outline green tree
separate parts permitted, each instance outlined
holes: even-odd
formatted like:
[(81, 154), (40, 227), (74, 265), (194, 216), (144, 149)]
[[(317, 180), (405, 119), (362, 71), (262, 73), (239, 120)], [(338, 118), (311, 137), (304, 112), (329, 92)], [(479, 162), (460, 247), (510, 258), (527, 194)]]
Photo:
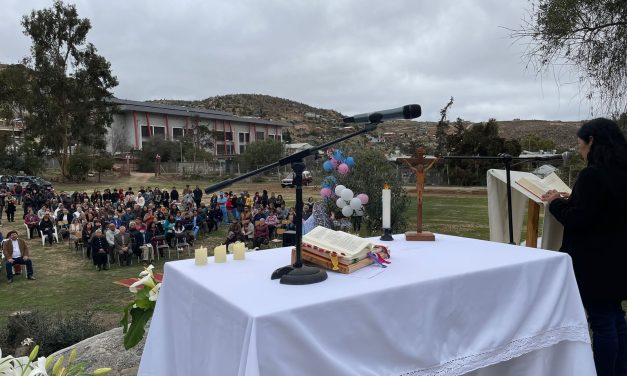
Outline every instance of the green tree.
[(627, 62), (625, 51), (627, 51), (627, 5), (625, 0), (533, 0), (529, 18), (516, 30), (512, 30), (512, 37), (523, 40), (528, 47), (524, 55), (537, 72), (555, 64), (564, 67), (574, 67), (579, 75), (580, 83), (586, 89), (588, 99), (598, 99), (600, 108), (610, 113), (621, 113), (627, 109)]
[(194, 174), (196, 171), (196, 163), (198, 157), (206, 161), (212, 159), (213, 155), (206, 150), (214, 145), (213, 135), (214, 134), (207, 124), (201, 124), (199, 115), (195, 115), (191, 120), (192, 128), (186, 132), (183, 142), (184, 142), (184, 154), (186, 157), (191, 152), (194, 165)]
[(111, 170), (114, 164), (114, 160), (111, 156), (107, 154), (101, 155), (96, 155), (92, 157), (92, 167), (98, 174), (98, 183), (102, 182), (101, 181), (101, 174), (102, 172)]
[(86, 178), (90, 170), (90, 164), (91, 160), (90, 155), (84, 152), (80, 151), (75, 153), (68, 158), (67, 166), (69, 175), (68, 176), (71, 180), (76, 181), (84, 181)]
[(105, 100), (112, 95), (110, 90), (117, 85), (117, 79), (111, 74), (110, 64), (106, 59), (98, 54), (94, 45), (86, 41), (87, 34), (91, 27), (90, 20), (79, 17), (74, 5), (67, 5), (58, 0), (50, 8), (34, 11), (22, 18), (24, 33), (32, 39), (31, 54), (24, 61), (32, 72), (28, 127), (33, 137), (41, 140), (41, 146), (48, 149), (59, 161), (63, 177), (70, 177), (69, 158), (73, 146), (90, 146), (96, 148), (103, 148), (106, 128), (112, 123), (112, 110)]
[(136, 151), (136, 156), (138, 160), (138, 170), (142, 172), (154, 172), (155, 168), (155, 158), (158, 153), (161, 158), (161, 162), (175, 162), (180, 160), (180, 143), (177, 141), (168, 141), (155, 137), (151, 137), (148, 142), (143, 143), (141, 151)]
[[(497, 156), (498, 154), (505, 153), (515, 156), (520, 155), (522, 148), (517, 140), (506, 140), (498, 136), (498, 124), (495, 119), (491, 119), (486, 123), (482, 123), (474, 124), (468, 128), (464, 128), (460, 118), (455, 125), (456, 132), (447, 137), (447, 145), (451, 155), (464, 156)], [(485, 181), (485, 174), (488, 169), (497, 167), (502, 169), (502, 166), (497, 163), (485, 161), (467, 160), (461, 160), (459, 161), (448, 161), (449, 180), (451, 184), (460, 185), (482, 185)]]
[(239, 156), (240, 167), (242, 172), (247, 172), (279, 160), (283, 155), (283, 145), (280, 141), (276, 141), (271, 139), (260, 141), (256, 141), (248, 145), (244, 153)]
[(449, 123), (446, 118), (448, 110), (453, 104), (454, 99), (452, 96), (449, 101), (444, 108), (441, 109), (440, 112), (441, 117), (437, 125), (436, 130), (436, 141), (437, 145), (435, 154), (439, 156), (445, 154), (446, 150), (446, 130), (449, 126)]
[(550, 139), (541, 137), (534, 134), (530, 134), (523, 137), (519, 140), (521, 147), (528, 151), (537, 151), (542, 150), (547, 151), (556, 150), (556, 145), (554, 141)]
[(382, 222), (382, 190), (385, 183), (389, 183), (392, 191), (391, 218), (392, 232), (397, 233), (403, 232), (408, 227), (404, 214), (409, 203), (406, 193), (403, 188), (403, 183), (394, 166), (388, 161), (383, 152), (368, 148), (351, 151), (350, 155), (354, 158), (356, 164), (349, 174), (338, 178), (338, 184), (344, 185), (352, 190), (355, 195), (362, 193), (368, 194), (369, 202), (365, 207), (363, 222), (370, 235), (381, 231)]

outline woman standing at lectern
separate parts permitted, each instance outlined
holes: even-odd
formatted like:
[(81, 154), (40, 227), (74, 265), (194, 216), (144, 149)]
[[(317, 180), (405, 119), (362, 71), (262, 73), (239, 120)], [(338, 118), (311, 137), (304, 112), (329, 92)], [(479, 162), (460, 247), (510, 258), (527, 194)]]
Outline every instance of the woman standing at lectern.
[(579, 152), (588, 165), (580, 173), (570, 195), (549, 190), (542, 198), (549, 203), (549, 210), (564, 227), (563, 242), (560, 250), (569, 254), (572, 258), (575, 275), (592, 332), (595, 365), (599, 376), (627, 375), (627, 327), (621, 301), (627, 299), (627, 143), (616, 123), (608, 119), (598, 118), (585, 123), (577, 132)]

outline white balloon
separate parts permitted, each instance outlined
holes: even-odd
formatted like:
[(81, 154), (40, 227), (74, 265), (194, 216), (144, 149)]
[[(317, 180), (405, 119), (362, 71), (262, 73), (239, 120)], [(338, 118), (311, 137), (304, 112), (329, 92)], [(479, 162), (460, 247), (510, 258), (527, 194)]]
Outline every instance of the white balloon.
[(342, 214), (346, 217), (350, 217), (353, 213), (354, 212), (353, 208), (349, 206), (345, 206), (342, 210)]
[(350, 201), (349, 202), (353, 199), (353, 191), (347, 188), (343, 190), (342, 190), (340, 194), (340, 197), (346, 201)]
[(336, 202), (336, 204), (339, 208), (343, 208), (347, 206), (346, 200), (345, 202), (342, 198), (338, 198)]
[(354, 215), (359, 216), (363, 216), (364, 214), (363, 208), (361, 208), (357, 210), (356, 209)]
[(340, 196), (342, 191), (345, 189), (346, 189), (346, 187), (342, 185), (337, 185), (339, 186), (336, 186), (335, 190), (335, 194), (338, 196)]
[(356, 197), (350, 200), (350, 207), (354, 209), (354, 210), (358, 210), (361, 208), (362, 204), (360, 199)]

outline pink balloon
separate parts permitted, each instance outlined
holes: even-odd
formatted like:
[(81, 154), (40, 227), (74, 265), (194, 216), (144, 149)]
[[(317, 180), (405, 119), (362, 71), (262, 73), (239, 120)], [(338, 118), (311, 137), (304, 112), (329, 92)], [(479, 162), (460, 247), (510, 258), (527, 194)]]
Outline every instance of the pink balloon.
[(366, 194), (362, 193), (362, 194), (357, 195), (357, 198), (359, 198), (362, 204), (362, 205), (366, 205), (368, 203), (369, 199), (369, 198)]
[(333, 158), (330, 160), (332, 165), (333, 165), (333, 168), (337, 168), (339, 164), (339, 162), (335, 159)]
[(333, 193), (331, 189), (327, 187), (320, 189), (320, 193), (321, 197), (326, 198), (327, 198), (331, 197)]
[(350, 171), (350, 169), (348, 165), (344, 163), (341, 163), (337, 168), (338, 172), (342, 175), (345, 175), (349, 173)]

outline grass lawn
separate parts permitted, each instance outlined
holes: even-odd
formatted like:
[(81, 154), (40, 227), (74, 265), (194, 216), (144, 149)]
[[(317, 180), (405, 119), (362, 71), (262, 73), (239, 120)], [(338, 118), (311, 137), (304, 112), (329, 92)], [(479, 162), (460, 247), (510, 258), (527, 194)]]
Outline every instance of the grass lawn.
[[(107, 327), (116, 327), (119, 320), (122, 307), (132, 300), (132, 295), (127, 288), (112, 283), (120, 279), (136, 277), (143, 267), (135, 263), (129, 267), (112, 266), (111, 270), (98, 272), (89, 260), (69, 247), (67, 241), (53, 246), (42, 247), (40, 237), (26, 241), (29, 246), (35, 270), (36, 281), (29, 281), (23, 276), (15, 276), (13, 285), (7, 285), (4, 270), (0, 279), (0, 325), (4, 325), (7, 317), (10, 313), (20, 310), (38, 310), (46, 312), (81, 311), (94, 311), (100, 322)], [(487, 211), (487, 198), (483, 196), (448, 196), (426, 195), (424, 213), (425, 230), (441, 233), (488, 240), (489, 235)], [(84, 189), (89, 192), (95, 187), (131, 186), (138, 190), (139, 185), (169, 187), (176, 185), (180, 192), (186, 183), (195, 188), (196, 182), (178, 182), (156, 180), (152, 177), (139, 180), (134, 176), (121, 181), (84, 185), (56, 185), (57, 191), (64, 190)], [(224, 240), (226, 227), (222, 225), (219, 231), (201, 238), (196, 245), (204, 245), (211, 249)], [(4, 234), (11, 229), (17, 229), (21, 237), (27, 239), (22, 221), (8, 224), (4, 221), (1, 230)], [(263, 189), (269, 183), (251, 184), (237, 184), (232, 190), (238, 192), (242, 190), (254, 191)], [(294, 189), (283, 189), (277, 184), (270, 189), (283, 195), (290, 204), (294, 202)], [(413, 201), (407, 214), (412, 229), (415, 225), (415, 198), (409, 198)], [(319, 188), (306, 187), (304, 197), (317, 197)], [(156, 263), (156, 271), (161, 272), (163, 268), (164, 258)], [(20, 207), (15, 218), (21, 218), (22, 211)], [(198, 182), (203, 189), (208, 183)]]

